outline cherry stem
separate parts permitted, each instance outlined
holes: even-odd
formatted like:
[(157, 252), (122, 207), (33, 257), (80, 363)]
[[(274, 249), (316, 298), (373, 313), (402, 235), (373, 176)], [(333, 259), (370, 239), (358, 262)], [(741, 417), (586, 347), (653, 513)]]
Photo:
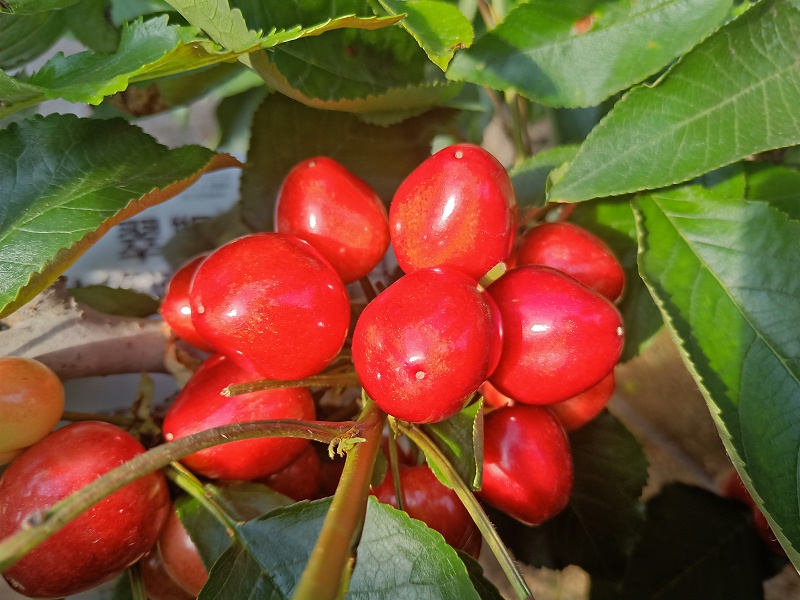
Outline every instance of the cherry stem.
[(73, 411), (64, 411), (60, 420), (73, 422), (86, 421), (100, 421), (112, 424), (124, 428), (131, 426), (135, 422), (135, 418), (129, 414), (102, 414)]
[(148, 597), (141, 569), (141, 564), (137, 562), (128, 569), (127, 573), (131, 591), (132, 600), (148, 600)]
[(208, 511), (220, 524), (224, 526), (229, 537), (233, 538), (235, 535), (235, 528), (238, 522), (233, 518), (218, 504), (213, 495), (209, 493), (197, 477), (177, 461), (173, 461), (165, 471), (166, 476), (188, 494), (198, 501), (200, 505)]
[(338, 374), (326, 374), (316, 375), (305, 379), (285, 381), (277, 380), (261, 380), (228, 386), (222, 390), (221, 395), (229, 397), (258, 391), (296, 387), (353, 387), (360, 386), (360, 382), (354, 371)]
[(401, 484), (398, 459), (397, 444), (394, 430), (391, 430), (388, 438), (389, 454), (389, 466), (391, 470), (397, 505), (398, 510), (404, 511), (404, 503)]
[(507, 272), (507, 266), (505, 262), (500, 262), (490, 269), (480, 280), (479, 285), (485, 290), (493, 283)]
[(535, 600), (526, 582), (514, 563), (506, 547), (472, 491), (461, 478), (451, 463), (434, 442), (418, 427), (395, 419), (394, 424), (397, 429), (406, 435), (423, 450), (427, 457), (435, 463), (439, 470), (445, 474), (452, 487), (467, 510), (494, 554), (517, 596), (521, 600)]
[(0, 573), (4, 572), (21, 558), (93, 505), (125, 485), (143, 476), (163, 468), (169, 464), (197, 451), (225, 443), (249, 439), (269, 437), (296, 437), (328, 443), (360, 425), (351, 421), (338, 423), (319, 421), (271, 420), (231, 424), (203, 431), (156, 447), (135, 457), (122, 465), (114, 469), (47, 509), (33, 513), (24, 520), (20, 530), (0, 541)]
[(337, 600), (349, 580), (350, 570), (354, 567), (353, 553), (362, 531), (365, 517), (370, 484), (386, 416), (375, 404), (365, 396), (364, 408), (358, 421), (364, 441), (357, 444), (348, 451), (343, 471), (317, 541), (293, 595), (293, 600)]

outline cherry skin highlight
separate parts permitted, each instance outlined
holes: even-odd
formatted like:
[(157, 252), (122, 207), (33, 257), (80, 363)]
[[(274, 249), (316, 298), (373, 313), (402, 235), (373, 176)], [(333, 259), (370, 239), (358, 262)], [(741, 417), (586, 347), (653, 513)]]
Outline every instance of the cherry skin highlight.
[(525, 265), (508, 271), (487, 289), (499, 308), (504, 330), (503, 350), (499, 365), (490, 378), (491, 383), (502, 393), (518, 402), (530, 404), (550, 404), (568, 399), (599, 383), (616, 365), (621, 355), (624, 339), (622, 319), (614, 305), (604, 297), (565, 274), (548, 267)]
[(467, 144), (457, 144), (439, 151), (416, 168), (403, 182), (394, 195), (389, 212), (391, 240), (398, 263), (406, 274), (421, 268), (445, 266), (460, 270), (478, 281), (496, 264), (507, 259), (511, 251), (516, 223), (516, 200), (510, 179), (504, 167), (490, 154), (478, 146)]
[(168, 285), (161, 306), (161, 313), (164, 320), (177, 336), (198, 348), (207, 352), (214, 352), (214, 348), (198, 333), (192, 321), (192, 314), (189, 297), (190, 284), (194, 274), (206, 255), (202, 255), (194, 258), (183, 265), (174, 273)]
[(546, 408), (517, 404), (489, 412), (484, 420), (484, 458), (483, 487), (477, 494), (481, 499), (526, 524), (537, 525), (555, 516), (567, 506), (573, 485), (573, 465), (570, 445), (562, 426)]
[[(308, 388), (286, 388), (255, 392), (229, 397), (221, 396), (221, 391), (230, 384), (244, 383), (259, 379), (258, 375), (241, 369), (230, 359), (222, 355), (216, 355), (203, 362), (180, 393), (165, 417), (162, 430), (168, 442), (208, 429), (232, 423), (274, 419), (311, 420), (315, 419), (315, 408)], [(285, 467), (301, 454), (309, 442), (305, 439), (276, 437), (247, 440), (213, 446), (185, 457), (181, 462), (194, 472), (213, 479), (251, 480), (267, 476)]]
[[(94, 587), (118, 575), (147, 552), (156, 542), (168, 515), (170, 503), (166, 480), (159, 472), (147, 475), (125, 486), (94, 505), (5, 571), (4, 576), (15, 590), (27, 596), (39, 598), (62, 598)], [(144, 452), (143, 446), (130, 434), (115, 426), (103, 422), (87, 421), (71, 424), (52, 433), (27, 450), (8, 467), (0, 481), (0, 538), (4, 538), (19, 530), (29, 515), (46, 509), (110, 471)]]
[(308, 243), (293, 236), (275, 233), (262, 233), (241, 237), (222, 246), (209, 255), (196, 270), (190, 289), (192, 319), (197, 331), (219, 351), (238, 363), (240, 367), (259, 374), (264, 378), (287, 380), (301, 379), (318, 373), (334, 359), (344, 343), (350, 323), (350, 308), (349, 299), (342, 279), (326, 259)]
[(446, 268), (432, 268), (419, 270), (398, 280), (367, 305), (355, 327), (352, 346), (354, 367), (364, 388), (381, 409), (397, 418), (416, 423), (439, 421), (448, 418), (461, 410), (469, 395), (477, 390), (497, 362), (502, 342), (502, 331), (490, 298), (478, 288), (476, 282), (457, 270)]
[(346, 283), (351, 283), (367, 275), (381, 260), (387, 251), (390, 241), (387, 211), (381, 200), (368, 184), (356, 176), (335, 160), (320, 156), (303, 161), (292, 169), (286, 177), (279, 191), (275, 209), (275, 226), (277, 232), (294, 235), (308, 242), (330, 262)]

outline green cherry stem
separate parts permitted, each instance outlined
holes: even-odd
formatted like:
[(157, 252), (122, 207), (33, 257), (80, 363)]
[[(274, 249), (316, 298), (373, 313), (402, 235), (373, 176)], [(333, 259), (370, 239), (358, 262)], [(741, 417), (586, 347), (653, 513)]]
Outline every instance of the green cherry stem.
[(389, 466), (391, 470), (397, 505), (398, 510), (404, 511), (404, 502), (400, 477), (397, 444), (394, 430), (392, 430), (389, 435), (388, 439), (389, 455)]
[(173, 461), (164, 472), (166, 476), (185, 492), (198, 501), (200, 505), (208, 511), (220, 524), (224, 526), (229, 537), (233, 538), (235, 534), (234, 530), (238, 522), (228, 514), (217, 502), (213, 495), (209, 493), (197, 477), (177, 461)]
[(140, 563), (136, 563), (129, 568), (127, 572), (128, 580), (130, 587), (132, 600), (149, 600), (145, 586)]
[(339, 597), (344, 580), (349, 578), (348, 567), (352, 568), (353, 551), (360, 537), (365, 517), (370, 483), (386, 416), (372, 401), (365, 397), (364, 408), (358, 422), (363, 440), (349, 449), (342, 474), (318, 539), (293, 595), (293, 600), (335, 600)]
[(248, 439), (268, 437), (296, 437), (328, 443), (360, 426), (352, 421), (338, 423), (318, 421), (272, 420), (238, 423), (210, 429), (156, 447), (133, 458), (45, 510), (31, 514), (23, 522), (21, 529), (0, 541), (0, 574), (91, 506), (125, 485), (143, 476), (156, 471), (197, 451), (220, 444)]
[(451, 463), (438, 447), (419, 427), (396, 419), (393, 424), (400, 431), (405, 434), (422, 449), (426, 456), (435, 463), (439, 470), (445, 474), (452, 487), (478, 527), (481, 533), (495, 556), (519, 599), (524, 600), (535, 600), (526, 582), (514, 563), (512, 558), (480, 504), (468, 486), (461, 478)]
[(231, 397), (256, 391), (296, 387), (355, 387), (360, 385), (359, 379), (353, 370), (339, 374), (325, 374), (317, 375), (303, 379), (286, 381), (276, 380), (262, 380), (227, 386), (221, 392), (223, 396)]

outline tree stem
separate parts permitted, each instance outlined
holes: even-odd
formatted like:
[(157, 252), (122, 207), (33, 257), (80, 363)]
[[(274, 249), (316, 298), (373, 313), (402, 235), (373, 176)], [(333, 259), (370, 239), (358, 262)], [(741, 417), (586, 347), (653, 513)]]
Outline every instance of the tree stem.
[(296, 387), (353, 387), (360, 386), (360, 382), (354, 371), (338, 374), (327, 374), (317, 375), (299, 380), (284, 381), (278, 380), (262, 380), (233, 385), (228, 386), (222, 390), (222, 395), (227, 396), (235, 396), (252, 392), (257, 391)]
[(166, 476), (188, 494), (199, 502), (200, 505), (204, 508), (222, 525), (226, 528), (226, 532), (232, 539), (234, 536), (234, 529), (237, 524), (236, 520), (227, 513), (206, 490), (201, 482), (187, 469), (179, 462), (173, 461), (166, 470)]

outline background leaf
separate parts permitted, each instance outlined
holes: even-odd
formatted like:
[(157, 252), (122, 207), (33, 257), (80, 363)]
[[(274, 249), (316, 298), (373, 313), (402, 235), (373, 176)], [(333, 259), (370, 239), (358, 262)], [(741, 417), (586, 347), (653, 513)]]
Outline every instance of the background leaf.
[(800, 12), (785, 0), (764, 0), (721, 29), (687, 54), (654, 87), (642, 86), (629, 92), (589, 136), (576, 157), (548, 192), (550, 200), (575, 201), (661, 187), (688, 180), (700, 174), (761, 151), (800, 143), (800, 125), (795, 108), (800, 102)]
[(153, 205), (164, 201), (186, 188), (204, 171), (237, 165), (236, 160), (195, 145), (169, 150), (139, 129), (121, 120), (102, 121), (55, 114), (12, 124), (0, 132), (0, 265), (0, 316), (8, 315), (51, 283), (81, 254), (113, 225)]
[(642, 251), (640, 258), (641, 274), (659, 304), (669, 329), (708, 404), (726, 448), (754, 498), (764, 510), (778, 538), (795, 565), (800, 565), (800, 504), (798, 500), (798, 449), (800, 445), (800, 347), (795, 328), (800, 318), (800, 273), (796, 267), (800, 258), (800, 224), (764, 203), (727, 199), (700, 187), (684, 187), (640, 197), (636, 204)]
[[(483, 403), (482, 399), (472, 403), (450, 419), (422, 426), (423, 430), (428, 434), (454, 467), (463, 481), (467, 483), (474, 490), (480, 489), (482, 484), (483, 450)], [(437, 478), (445, 485), (450, 486), (448, 477), (439, 471), (436, 461), (427, 461)]]
[(67, 23), (69, 27), (78, 40), (88, 48), (96, 52), (110, 54), (117, 50), (120, 39), (120, 30), (110, 21), (108, 13), (109, 6), (107, 0), (81, 0), (63, 13), (66, 17)]
[(468, 81), (498, 90), (516, 91), (525, 97), (550, 106), (571, 107), (590, 107), (659, 71), (720, 25), (730, 9), (731, 0), (640, 0), (634, 3), (627, 0), (583, 0), (567, 2), (532, 0), (515, 6), (499, 25), (479, 38), (470, 49), (458, 53), (447, 72), (448, 78)]
[(28, 14), (39, 13), (52, 10), (57, 10), (65, 8), (75, 4), (78, 0), (4, 0), (0, 6), (0, 12), (8, 12), (20, 14)]
[(160, 301), (146, 294), (129, 289), (115, 288), (103, 285), (93, 285), (68, 289), (70, 295), (78, 301), (101, 313), (121, 316), (142, 318), (157, 314), (160, 307)]
[(541, 151), (513, 166), (509, 171), (514, 189), (519, 209), (528, 208), (538, 208), (544, 205), (546, 198), (546, 185), (548, 176), (552, 170), (572, 160), (578, 152), (579, 146), (575, 145), (566, 145)]
[(58, 11), (51, 11), (28, 15), (22, 15), (0, 14), (0, 69), (10, 69), (24, 64), (41, 55), (55, 43), (63, 34), (65, 26), (65, 13)]
[(745, 163), (747, 183), (746, 198), (753, 200), (765, 201), (788, 215), (791, 219), (800, 220), (800, 171), (786, 167), (761, 163)]

